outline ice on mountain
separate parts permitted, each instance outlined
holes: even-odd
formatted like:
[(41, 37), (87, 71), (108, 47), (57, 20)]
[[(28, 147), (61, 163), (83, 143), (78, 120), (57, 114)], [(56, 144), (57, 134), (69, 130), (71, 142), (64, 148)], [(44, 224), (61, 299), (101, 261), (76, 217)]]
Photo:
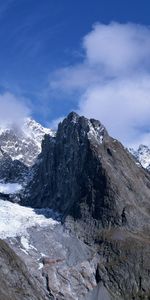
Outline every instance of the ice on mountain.
[(29, 250), (33, 250), (37, 251), (37, 250), (34, 246), (30, 244), (29, 239), (27, 236), (22, 236), (21, 239), (21, 245), (22, 245), (24, 249), (21, 248), (22, 251), (23, 249), (26, 253), (27, 255)]
[(42, 125), (38, 123), (34, 120), (30, 118), (26, 118), (24, 123), (23, 130), (23, 131), (25, 134), (27, 136), (32, 139), (36, 141), (39, 147), (41, 148), (41, 143), (43, 139), (45, 134), (47, 134), (51, 136), (54, 136), (55, 134), (55, 132), (48, 128), (43, 127)]
[[(7, 201), (0, 200), (0, 238), (2, 239), (20, 236), (21, 237), (23, 236), (27, 238), (28, 234), (27, 230), (32, 227), (36, 226), (45, 227), (49, 226), (52, 227), (58, 224), (58, 222), (57, 221), (52, 219), (53, 218), (48, 218), (43, 215), (43, 211), (39, 209), (37, 212), (33, 209), (28, 207), (24, 207)], [(24, 247), (25, 245), (26, 239), (23, 239)], [(51, 214), (52, 216), (52, 211)]]
[(98, 124), (95, 128), (92, 123), (92, 122), (89, 121), (88, 123), (89, 127), (88, 138), (90, 139), (95, 138), (97, 141), (98, 142), (101, 144), (103, 143), (104, 133), (104, 127), (100, 124)]
[(25, 250), (26, 249), (28, 252), (30, 249), (29, 240), (25, 237), (23, 235), (21, 238), (21, 243)]
[(20, 184), (14, 183), (0, 183), (0, 193), (9, 194), (14, 194), (18, 192), (22, 189), (22, 186)]

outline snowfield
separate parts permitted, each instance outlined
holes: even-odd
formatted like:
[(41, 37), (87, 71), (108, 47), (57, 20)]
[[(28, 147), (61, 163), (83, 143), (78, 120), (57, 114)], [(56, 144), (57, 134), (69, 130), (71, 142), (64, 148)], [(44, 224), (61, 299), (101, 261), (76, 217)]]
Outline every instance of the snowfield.
[[(3, 239), (15, 237), (19, 236), (22, 237), (28, 237), (28, 234), (27, 229), (38, 226), (42, 227), (46, 227), (50, 226), (52, 227), (58, 224), (59, 222), (54, 220), (50, 218), (45, 217), (42, 213), (45, 212), (41, 209), (39, 209), (35, 211), (34, 209), (28, 207), (24, 207), (7, 201), (0, 200), (0, 238)], [(48, 209), (44, 211), (47, 212), (47, 215), (52, 215), (52, 210)], [(22, 240), (25, 245), (26, 241), (27, 240), (23, 239)]]

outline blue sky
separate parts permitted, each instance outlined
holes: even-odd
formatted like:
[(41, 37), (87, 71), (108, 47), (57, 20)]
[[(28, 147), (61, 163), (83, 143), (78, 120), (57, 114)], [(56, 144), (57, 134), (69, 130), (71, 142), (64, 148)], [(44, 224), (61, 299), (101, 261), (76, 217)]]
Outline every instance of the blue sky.
[[(149, 0), (65, 0), (0, 0), (0, 7), (0, 106), (1, 112), (0, 117), (7, 115), (9, 105), (11, 101), (10, 119), (12, 110), (18, 110), (18, 116), (23, 110), (25, 115), (30, 114), (37, 120), (46, 125), (54, 123), (58, 119), (66, 115), (72, 110), (76, 110), (88, 116), (100, 118), (112, 134), (127, 144), (146, 141), (149, 139), (149, 116), (146, 112), (149, 108), (147, 97), (149, 92), (149, 45), (150, 5)], [(119, 108), (123, 107), (126, 112), (126, 117), (116, 121), (118, 112), (112, 110), (115, 105)], [(102, 41), (98, 38), (102, 36), (107, 37), (109, 34), (109, 41), (105, 46), (98, 48)], [(135, 85), (138, 92), (133, 104), (127, 93), (128, 89), (133, 98), (135, 94)], [(143, 103), (145, 110), (140, 114), (142, 105), (139, 99), (144, 97)], [(118, 90), (117, 101), (114, 106), (115, 91)], [(104, 55), (99, 56), (92, 46)], [(120, 45), (125, 39), (125, 46), (121, 49)], [(12, 112), (12, 119), (18, 118), (16, 114)], [(121, 60), (116, 60), (116, 54), (120, 56)], [(143, 53), (142, 46), (148, 49)], [(118, 44), (118, 48), (114, 48), (113, 44)], [(112, 102), (108, 102), (108, 98), (112, 98)], [(113, 46), (112, 51), (106, 51)], [(139, 107), (139, 111), (135, 114), (137, 107)], [(122, 59), (127, 67), (123, 66)], [(131, 39), (135, 40), (134, 46)], [(102, 113), (96, 113), (102, 109)], [(144, 42), (141, 40), (144, 35)], [(116, 42), (117, 34), (119, 38)], [(125, 53), (121, 50), (126, 49)], [(122, 105), (123, 101), (127, 104)], [(141, 25), (140, 29), (137, 24)], [(136, 105), (139, 100), (140, 104)]]

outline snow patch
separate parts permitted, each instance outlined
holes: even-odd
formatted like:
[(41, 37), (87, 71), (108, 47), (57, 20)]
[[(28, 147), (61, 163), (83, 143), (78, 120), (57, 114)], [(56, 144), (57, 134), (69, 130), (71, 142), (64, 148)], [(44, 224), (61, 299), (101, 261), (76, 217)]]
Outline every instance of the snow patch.
[(21, 243), (24, 249), (21, 248), (21, 250), (26, 252), (27, 255), (28, 253), (29, 250), (33, 250), (37, 251), (37, 250), (34, 246), (30, 244), (28, 237), (24, 236), (22, 236), (21, 239)]
[(42, 258), (43, 257), (47, 257), (46, 256), (44, 253), (41, 253)]
[(15, 183), (0, 183), (0, 193), (9, 194), (13, 194), (19, 192), (22, 188), (23, 187), (19, 184)]
[(39, 263), (38, 271), (39, 269), (40, 271), (43, 267), (43, 263)]
[(15, 160), (20, 160), (20, 162), (23, 158), (23, 154), (18, 154), (20, 155), (16, 155), (15, 157), (12, 157), (13, 162)]
[(91, 139), (95, 138), (96, 139), (98, 143), (102, 144), (103, 143), (104, 133), (104, 127), (100, 124), (95, 128), (91, 122), (89, 120), (88, 122), (89, 127), (88, 138)]
[(28, 252), (30, 248), (29, 241), (26, 237), (22, 236), (21, 239), (21, 243), (24, 248), (25, 248)]

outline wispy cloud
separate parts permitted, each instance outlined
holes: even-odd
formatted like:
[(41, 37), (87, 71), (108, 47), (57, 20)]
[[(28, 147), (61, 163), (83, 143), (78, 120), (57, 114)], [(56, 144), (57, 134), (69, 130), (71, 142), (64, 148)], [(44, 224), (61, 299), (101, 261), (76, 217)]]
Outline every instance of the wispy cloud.
[(29, 106), (27, 106), (25, 99), (21, 98), (19, 98), (10, 93), (7, 92), (3, 94), (0, 94), (0, 125), (1, 127), (5, 127), (8, 125), (15, 125), (22, 126), (24, 118), (28, 117), (30, 114), (31, 113), (30, 110)]
[(112, 135), (119, 139), (127, 145), (135, 145), (141, 142), (147, 142), (150, 135), (150, 27), (134, 24), (128, 24), (110, 23), (109, 25), (99, 24), (94, 25), (92, 31), (83, 38), (83, 45), (84, 57), (82, 63), (76, 64), (63, 69), (56, 70), (56, 72), (50, 75), (50, 89), (58, 92), (71, 94), (78, 93), (78, 112), (89, 117), (94, 117), (100, 119), (106, 126)]

